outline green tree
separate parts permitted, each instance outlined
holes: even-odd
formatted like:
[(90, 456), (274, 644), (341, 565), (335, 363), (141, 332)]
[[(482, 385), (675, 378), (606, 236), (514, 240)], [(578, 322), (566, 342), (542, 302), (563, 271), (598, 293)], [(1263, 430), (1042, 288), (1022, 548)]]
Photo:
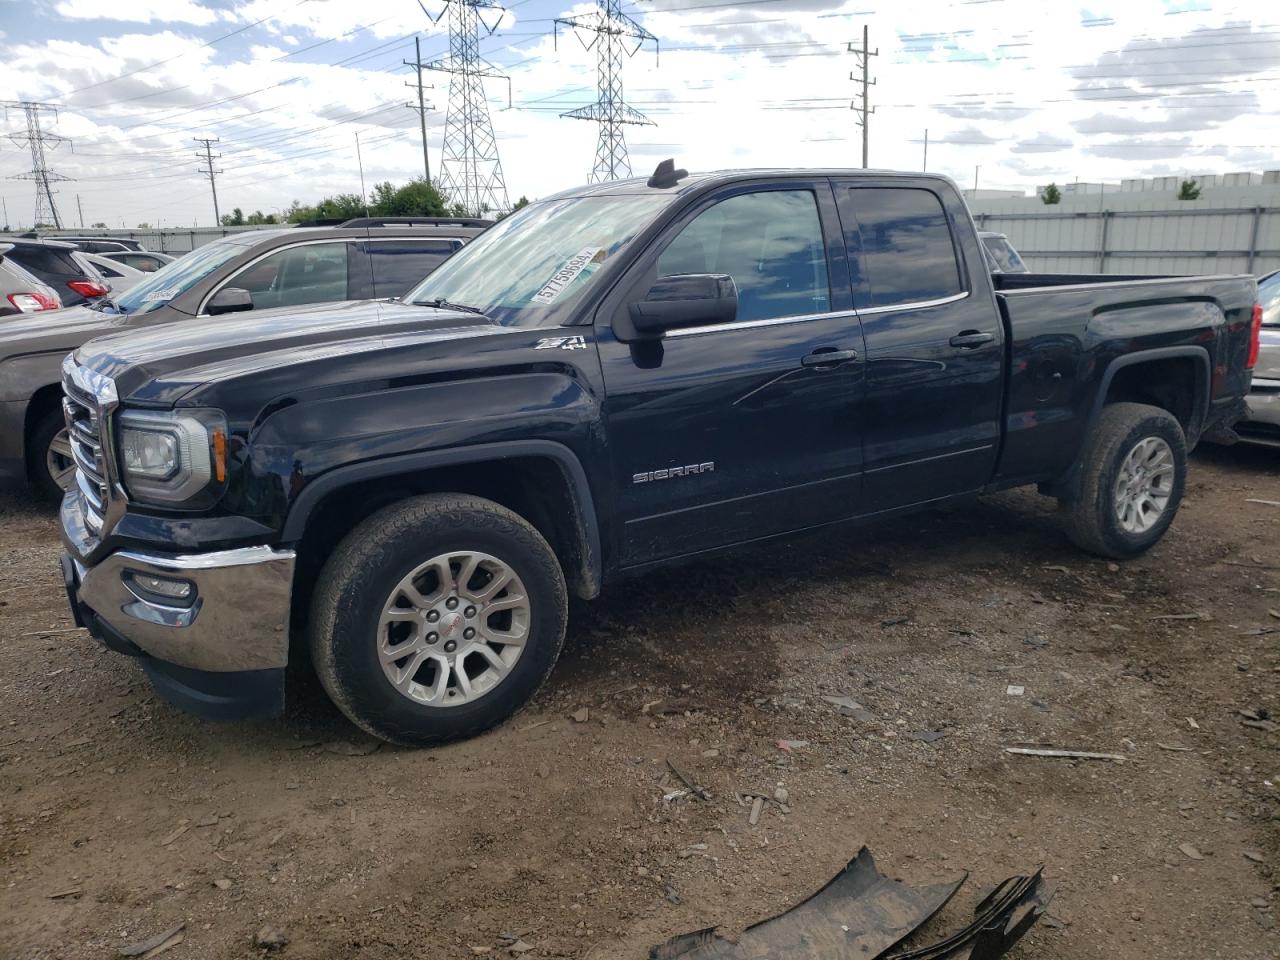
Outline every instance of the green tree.
[(256, 210), (245, 218), (245, 224), (253, 225), (275, 224), (279, 222), (275, 214), (265, 214), (260, 210)]
[(424, 178), (415, 178), (397, 189), (389, 181), (375, 185), (370, 197), (370, 213), (375, 216), (447, 216), (450, 212), (443, 197), (435, 187)]
[(1199, 186), (1194, 179), (1189, 179), (1181, 182), (1177, 196), (1178, 200), (1195, 200), (1199, 198), (1201, 191)]
[(109, 226), (104, 222), (96, 222), (92, 224), (92, 228), (99, 229), (105, 229)]
[(244, 216), (241, 208), (235, 207), (232, 213), (222, 215), (221, 220), (221, 224), (225, 226), (241, 226), (245, 224)]
[(150, 229), (151, 225), (147, 222), (141, 222), (136, 225), (136, 229)]
[(318, 219), (349, 219), (364, 215), (366, 205), (362, 197), (356, 194), (341, 194), (326, 198), (311, 206), (304, 205), (295, 200), (285, 213), (285, 222), (296, 223)]
[(1062, 195), (1060, 190), (1055, 183), (1051, 183), (1044, 188), (1041, 194), (1041, 201), (1046, 205), (1055, 205), (1060, 203)]

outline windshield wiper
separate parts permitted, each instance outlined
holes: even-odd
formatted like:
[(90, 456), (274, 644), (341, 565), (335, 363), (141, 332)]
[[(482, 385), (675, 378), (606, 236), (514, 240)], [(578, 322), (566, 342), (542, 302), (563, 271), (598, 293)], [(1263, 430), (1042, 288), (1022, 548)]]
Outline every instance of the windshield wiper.
[(485, 316), (485, 311), (473, 306), (451, 302), (442, 298), (425, 301), (413, 301), (414, 305), (426, 306), (439, 309), (453, 309), (478, 315)]
[(105, 298), (98, 301), (95, 306), (104, 312), (109, 309), (113, 312), (121, 314), (127, 314), (127, 310), (121, 308), (113, 299)]

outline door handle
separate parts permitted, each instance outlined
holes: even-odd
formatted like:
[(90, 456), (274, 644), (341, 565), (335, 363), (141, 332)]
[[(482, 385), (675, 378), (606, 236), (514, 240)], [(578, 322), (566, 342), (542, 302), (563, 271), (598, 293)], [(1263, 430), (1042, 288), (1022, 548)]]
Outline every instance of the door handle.
[(832, 368), (857, 359), (858, 355), (856, 350), (842, 350), (834, 348), (819, 348), (801, 359), (801, 366), (820, 369)]
[(950, 338), (949, 342), (951, 346), (966, 349), (972, 349), (990, 343), (995, 339), (993, 334), (970, 330), (966, 330)]

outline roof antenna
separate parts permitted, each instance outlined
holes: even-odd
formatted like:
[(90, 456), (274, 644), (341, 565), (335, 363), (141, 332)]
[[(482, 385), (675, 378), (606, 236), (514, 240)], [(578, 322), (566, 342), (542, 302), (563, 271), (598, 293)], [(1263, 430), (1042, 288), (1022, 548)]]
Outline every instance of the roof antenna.
[(688, 170), (675, 168), (674, 159), (669, 158), (660, 162), (647, 182), (648, 187), (659, 188), (667, 188), (675, 186), (680, 180), (688, 176)]

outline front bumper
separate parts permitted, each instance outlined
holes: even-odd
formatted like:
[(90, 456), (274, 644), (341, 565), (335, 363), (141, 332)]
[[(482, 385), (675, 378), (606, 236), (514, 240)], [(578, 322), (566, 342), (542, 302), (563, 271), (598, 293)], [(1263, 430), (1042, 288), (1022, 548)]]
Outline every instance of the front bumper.
[[(85, 562), (93, 542), (84, 525), (80, 497), (73, 492), (64, 498), (61, 510), (62, 535), (67, 554), (62, 568), (75, 620), (111, 649), (141, 657), (159, 692), (185, 709), (206, 716), (235, 717), (278, 714), (282, 708), (284, 669), (288, 661), (290, 599), (295, 560), (293, 551), (260, 546), (214, 552), (178, 554), (118, 549), (90, 565)], [(184, 580), (192, 586), (190, 604), (184, 607), (158, 601), (133, 583), (138, 576)]]
[(1254, 379), (1250, 393), (1247, 398), (1249, 416), (1248, 420), (1238, 425), (1237, 430), (1243, 439), (1249, 442), (1280, 446), (1280, 380), (1262, 380)]

